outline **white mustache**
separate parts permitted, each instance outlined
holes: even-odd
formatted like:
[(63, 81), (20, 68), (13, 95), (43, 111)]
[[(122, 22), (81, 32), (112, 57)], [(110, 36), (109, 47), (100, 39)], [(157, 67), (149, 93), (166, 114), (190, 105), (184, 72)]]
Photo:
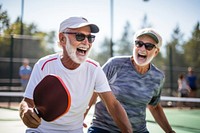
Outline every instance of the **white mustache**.
[(146, 51), (140, 51), (142, 50), (138, 51), (138, 54), (142, 55), (146, 55)]
[(77, 47), (79, 49), (85, 50), (89, 49), (89, 46), (87, 46), (82, 44)]

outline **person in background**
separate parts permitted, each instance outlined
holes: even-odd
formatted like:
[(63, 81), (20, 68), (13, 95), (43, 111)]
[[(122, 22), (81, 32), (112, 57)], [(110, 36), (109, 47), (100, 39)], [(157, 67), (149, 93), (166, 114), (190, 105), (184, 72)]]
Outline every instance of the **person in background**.
[[(161, 71), (154, 65), (151, 62), (155, 56), (159, 53), (162, 42), (162, 38), (154, 29), (150, 28), (145, 28), (135, 33), (134, 37), (133, 52), (133, 56), (126, 56), (114, 57), (110, 59), (104, 64), (103, 69), (107, 77), (110, 86), (114, 94), (119, 101), (125, 109), (127, 113), (133, 128), (133, 133), (149, 133), (146, 124), (146, 107), (148, 107), (155, 120), (166, 133), (176, 133), (172, 129), (165, 115), (162, 107), (160, 101), (161, 92), (163, 85), (165, 77), (162, 71)], [(88, 128), (88, 133), (120, 133), (120, 131), (116, 124), (112, 119), (106, 109), (106, 107), (100, 99), (95, 105), (95, 109), (94, 116), (92, 121), (92, 125)], [(94, 101), (95, 97), (90, 101)]]
[[(180, 74), (177, 83), (178, 81), (178, 96), (181, 97), (188, 97), (191, 89), (190, 88), (187, 82), (184, 74)], [(178, 105), (179, 109), (180, 108), (185, 104), (187, 103), (185, 103), (179, 102)]]
[[(191, 91), (190, 92), (189, 97), (196, 98), (197, 96), (197, 77), (194, 73), (194, 71), (192, 67), (188, 67), (187, 81), (189, 86), (190, 86)], [(196, 104), (195, 103), (191, 103), (190, 106), (191, 110), (193, 108), (195, 108)]]
[(32, 71), (32, 67), (30, 66), (29, 65), (29, 60), (26, 58), (24, 58), (22, 62), (23, 63), (21, 67), (20, 65), (19, 72), (20, 80), (22, 88), (22, 92), (23, 91), (25, 90), (27, 85)]
[(180, 74), (178, 80), (178, 87), (179, 97), (188, 97), (189, 96), (190, 88), (190, 87), (187, 82), (184, 74)]
[[(61, 22), (59, 30), (59, 43), (62, 49), (62, 52), (46, 56), (42, 58), (35, 64), (27, 87), (25, 91), (24, 98), (21, 102), (19, 112), (20, 112), (20, 116), (25, 125), (30, 128), (28, 128), (25, 133), (83, 133), (83, 129), (84, 113), (86, 112), (89, 103), (94, 91), (99, 95), (107, 108), (110, 114), (116, 123), (122, 133), (132, 133), (132, 128), (126, 113), (124, 109), (115, 97), (112, 92), (109, 86), (105, 75), (98, 62), (88, 58), (89, 53), (92, 47), (95, 37), (94, 33), (99, 33), (99, 28), (96, 24), (89, 23), (87, 19), (82, 17), (70, 17)], [(71, 105), (69, 111), (65, 114), (54, 121), (48, 122), (38, 117), (33, 111), (34, 105), (33, 95), (34, 89), (38, 83), (42, 80), (42, 78), (50, 74), (54, 74), (60, 77), (63, 81), (67, 87), (70, 93), (71, 97)]]
[(193, 98), (197, 97), (197, 76), (195, 75), (192, 67), (188, 67), (187, 81), (191, 89), (190, 93), (190, 97), (195, 97)]

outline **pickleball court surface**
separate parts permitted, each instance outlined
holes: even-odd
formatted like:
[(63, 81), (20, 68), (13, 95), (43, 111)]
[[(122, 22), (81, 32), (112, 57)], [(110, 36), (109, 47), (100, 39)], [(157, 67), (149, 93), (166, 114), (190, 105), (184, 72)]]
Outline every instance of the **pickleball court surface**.
[[(196, 109), (184, 108), (180, 109), (176, 108), (164, 108), (164, 112), (165, 112), (170, 124), (171, 124), (174, 130), (178, 133), (200, 133), (200, 109)], [(0, 133), (24, 133), (26, 128), (25, 126), (20, 119), (18, 109), (18, 103), (14, 103), (14, 105), (11, 104), (11, 109), (6, 108), (6, 103), (0, 103), (1, 108), (0, 109)], [(165, 133), (162, 130), (154, 120), (149, 111), (147, 109), (147, 124), (148, 128), (151, 133)], [(85, 122), (87, 123), (88, 127), (91, 121), (94, 108), (92, 107), (85, 120)], [(87, 131), (86, 127), (85, 129), (84, 127), (84, 132), (86, 133)]]

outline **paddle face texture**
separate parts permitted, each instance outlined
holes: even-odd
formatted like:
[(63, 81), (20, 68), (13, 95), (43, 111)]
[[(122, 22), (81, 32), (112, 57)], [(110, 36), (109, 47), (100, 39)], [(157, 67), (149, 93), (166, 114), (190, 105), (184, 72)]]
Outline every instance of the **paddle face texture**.
[(61, 78), (55, 75), (47, 75), (47, 76), (43, 78), (39, 84), (35, 87), (33, 98), (34, 98), (35, 108), (34, 110), (38, 116), (43, 118), (46, 121), (51, 121), (55, 120), (66, 113), (67, 113), (70, 107), (71, 103), (71, 97), (69, 92), (67, 88), (63, 82)]

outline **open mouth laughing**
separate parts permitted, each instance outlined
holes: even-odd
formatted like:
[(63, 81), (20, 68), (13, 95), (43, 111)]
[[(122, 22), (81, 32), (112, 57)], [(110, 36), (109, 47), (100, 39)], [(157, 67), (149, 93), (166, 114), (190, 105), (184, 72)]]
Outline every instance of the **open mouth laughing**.
[(88, 48), (83, 47), (79, 47), (78, 49), (77, 47), (77, 51), (78, 55), (85, 56), (87, 54)]
[(137, 55), (139, 59), (146, 59), (147, 57), (146, 53), (138, 53), (138, 55)]

